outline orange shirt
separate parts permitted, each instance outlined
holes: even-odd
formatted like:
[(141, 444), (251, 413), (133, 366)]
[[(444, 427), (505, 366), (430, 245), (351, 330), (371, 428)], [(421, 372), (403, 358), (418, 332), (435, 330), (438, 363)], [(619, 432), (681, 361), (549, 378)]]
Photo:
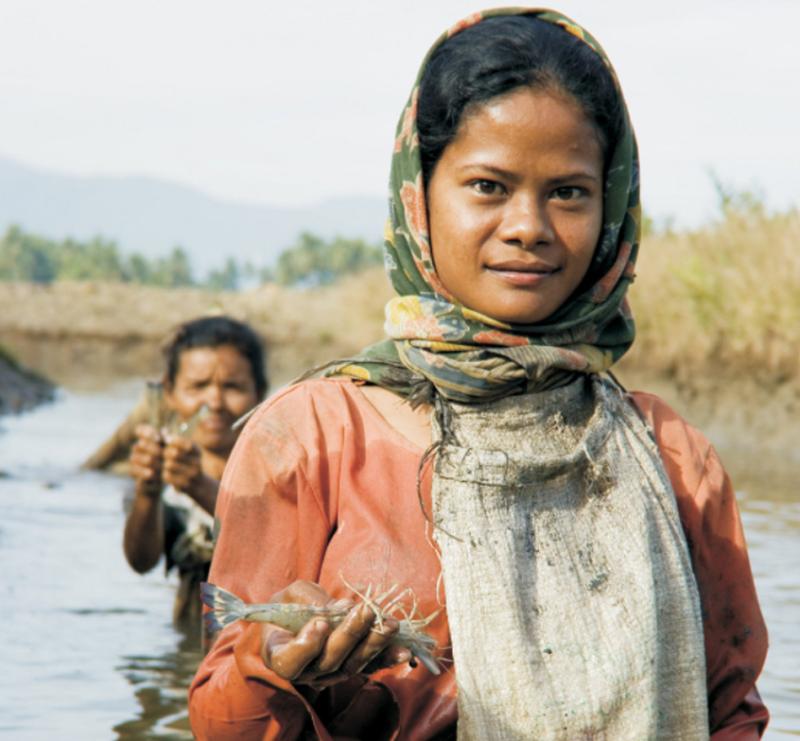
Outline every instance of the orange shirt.
[[(334, 597), (352, 596), (342, 579), (357, 587), (411, 587), (423, 616), (438, 610), (436, 590), (440, 567), (431, 543), (430, 528), (416, 495), (417, 468), (423, 451), (390, 426), (351, 379), (319, 379), (292, 386), (275, 396), (255, 414), (240, 437), (224, 473), (216, 510), (222, 524), (209, 580), (250, 602), (263, 602), (297, 578), (318, 582)], [(189, 692), (192, 729), (199, 739), (294, 739), (314, 731), (319, 738), (406, 739), (414, 741), (454, 736), (457, 717), (455, 678), (449, 668), (436, 678), (423, 667), (401, 665), (350, 680), (318, 693), (289, 683), (268, 670), (259, 656), (260, 625), (237, 622), (224, 630), (199, 669)], [(714, 741), (759, 739), (769, 716), (754, 687), (766, 654), (767, 634), (758, 605), (733, 489), (710, 443), (655, 396), (637, 393), (631, 395), (653, 430), (675, 493), (700, 592), (704, 623), (710, 720)], [(427, 629), (443, 647), (450, 645), (446, 614), (442, 612)], [(426, 511), (430, 512), (430, 468), (422, 479)]]

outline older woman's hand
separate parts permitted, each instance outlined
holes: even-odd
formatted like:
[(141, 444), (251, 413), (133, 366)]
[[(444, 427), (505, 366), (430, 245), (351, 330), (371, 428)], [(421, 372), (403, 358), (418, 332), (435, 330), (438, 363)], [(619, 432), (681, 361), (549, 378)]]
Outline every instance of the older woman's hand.
[(163, 453), (163, 460), (162, 475), (164, 482), (172, 486), (179, 491), (190, 494), (200, 483), (204, 475), (202, 469), (201, 452), (198, 446), (188, 439), (176, 435), (168, 437)]
[(400, 626), (395, 618), (385, 618), (380, 629), (375, 625), (375, 613), (365, 604), (353, 605), (349, 602), (336, 601), (318, 584), (307, 581), (296, 581), (270, 598), (270, 602), (301, 603), (321, 606), (346, 605), (351, 607), (344, 620), (334, 628), (320, 618), (311, 619), (296, 635), (273, 624), (264, 624), (262, 631), (261, 655), (266, 666), (280, 676), (296, 684), (305, 684), (318, 689), (343, 681), (355, 674), (408, 661), (412, 658), (409, 649), (388, 645)]
[(192, 441), (177, 435), (171, 435), (166, 438), (163, 454), (162, 476), (164, 483), (171, 485), (174, 489), (190, 496), (199, 505), (213, 516), (219, 486), (219, 482), (205, 473), (202, 467), (202, 456), (201, 449)]
[(162, 486), (162, 472), (164, 457), (163, 443), (161, 435), (153, 426), (141, 424), (136, 427), (137, 440), (132, 447), (129, 460), (130, 466), (130, 475), (135, 479), (137, 486), (137, 492), (156, 498), (160, 493)]

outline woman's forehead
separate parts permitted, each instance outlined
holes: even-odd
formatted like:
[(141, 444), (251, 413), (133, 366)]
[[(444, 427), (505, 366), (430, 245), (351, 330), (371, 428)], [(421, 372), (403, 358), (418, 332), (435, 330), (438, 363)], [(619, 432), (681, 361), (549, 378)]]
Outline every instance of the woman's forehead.
[(226, 344), (217, 346), (202, 346), (183, 349), (179, 356), (178, 377), (192, 378), (204, 376), (217, 372), (238, 375), (251, 373), (249, 360), (234, 346)]

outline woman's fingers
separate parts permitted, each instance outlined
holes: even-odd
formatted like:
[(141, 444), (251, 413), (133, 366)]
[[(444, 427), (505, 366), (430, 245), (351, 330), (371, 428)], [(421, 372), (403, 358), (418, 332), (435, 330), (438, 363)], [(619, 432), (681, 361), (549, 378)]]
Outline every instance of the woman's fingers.
[(177, 435), (172, 435), (167, 438), (165, 450), (170, 452), (174, 456), (179, 458), (200, 454), (196, 444), (187, 439)]
[(328, 593), (316, 583), (305, 581), (296, 581), (280, 592), (273, 595), (270, 601), (310, 604), (329, 608), (350, 609), (341, 623), (332, 628), (325, 620), (317, 618), (308, 622), (296, 636), (276, 626), (266, 626), (262, 645), (265, 664), (279, 675), (291, 681), (320, 688), (334, 684), (362, 671), (369, 665), (375, 669), (410, 660), (412, 655), (408, 649), (389, 645), (399, 629), (399, 622), (394, 618), (385, 618), (378, 624), (374, 611), (368, 605), (361, 603), (355, 606), (347, 600), (333, 601)]
[(177, 466), (188, 466), (200, 468), (201, 463), (201, 457), (199, 448), (192, 442), (179, 437), (170, 438), (164, 448), (164, 456), (165, 464)]
[(154, 481), (160, 478), (163, 460), (163, 447), (159, 437), (152, 428), (146, 425), (140, 425), (136, 431), (141, 433), (132, 447), (129, 460), (132, 477), (145, 481)]
[(132, 478), (146, 482), (156, 482), (160, 477), (160, 473), (158, 469), (148, 465), (140, 465), (131, 460), (129, 468), (130, 474)]
[[(296, 636), (274, 625), (265, 626), (262, 641), (262, 652), (264, 661), (267, 667), (286, 679), (293, 680), (300, 676), (306, 666), (319, 656), (332, 629), (325, 620), (313, 619), (306, 624)], [(332, 603), (330, 595), (319, 585), (313, 582), (302, 580), (297, 580), (271, 596), (269, 602), (296, 603), (313, 605), (323, 607)]]
[[(373, 624), (365, 639), (360, 642), (352, 651), (342, 666), (344, 673), (353, 674), (361, 672), (386, 649), (399, 628), (399, 622), (393, 618), (384, 618), (381, 625)], [(410, 651), (407, 658), (411, 658)], [(402, 650), (407, 652), (407, 648)]]
[(163, 459), (163, 474), (165, 481), (180, 491), (186, 491), (192, 487), (202, 475), (202, 467), (200, 451), (195, 444), (188, 440), (178, 437), (171, 437), (164, 448)]
[(308, 622), (297, 635), (273, 625), (265, 626), (263, 644), (263, 657), (265, 665), (273, 670), (280, 676), (291, 681), (297, 679), (303, 671), (320, 653), (330, 632), (330, 627), (326, 621), (319, 619), (315, 619)]
[(380, 661), (399, 628), (399, 622), (393, 618), (384, 618), (381, 624), (377, 624), (375, 614), (369, 606), (362, 604), (353, 608), (343, 622), (330, 633), (317, 660), (308, 666), (301, 679), (313, 684), (325, 684), (362, 672), (366, 666), (377, 660), (383, 666), (389, 666), (400, 661), (407, 661), (412, 657), (406, 649), (390, 649), (392, 656)]
[(344, 619), (331, 633), (320, 656), (311, 668), (314, 673), (321, 675), (333, 673), (339, 669), (356, 649), (369, 640), (371, 628), (375, 618), (373, 611), (366, 605), (361, 604), (352, 608)]
[(138, 424), (135, 429), (135, 433), (138, 439), (150, 439), (156, 441), (160, 441), (161, 437), (160, 434), (156, 428), (148, 424)]

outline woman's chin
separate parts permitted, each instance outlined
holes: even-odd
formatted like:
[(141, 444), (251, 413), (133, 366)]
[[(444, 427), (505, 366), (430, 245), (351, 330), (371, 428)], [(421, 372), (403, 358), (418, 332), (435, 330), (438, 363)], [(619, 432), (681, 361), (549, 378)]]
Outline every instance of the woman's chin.
[(233, 446), (235, 439), (230, 430), (211, 431), (204, 431), (200, 434), (196, 435), (194, 439), (195, 443), (203, 450), (220, 455), (228, 455)]

